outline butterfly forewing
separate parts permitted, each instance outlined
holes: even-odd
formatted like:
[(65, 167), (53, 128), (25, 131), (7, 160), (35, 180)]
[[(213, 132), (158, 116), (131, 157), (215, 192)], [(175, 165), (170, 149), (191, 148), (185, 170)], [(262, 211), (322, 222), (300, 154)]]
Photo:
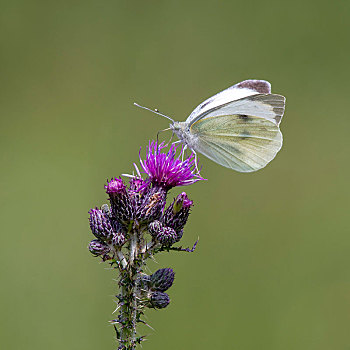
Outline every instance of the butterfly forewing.
[(205, 155), (209, 158), (223, 166), (242, 172), (248, 172), (255, 171), (264, 167), (273, 159), (282, 146), (282, 135), (278, 127), (275, 122), (260, 117), (243, 115), (222, 115), (219, 117), (207, 117), (199, 120), (191, 125), (190, 131), (197, 139), (195, 150)]
[(197, 116), (190, 121), (190, 125), (201, 119), (209, 117), (216, 117), (236, 114), (247, 115), (264, 118), (273, 122), (277, 125), (279, 125), (285, 109), (285, 97), (281, 95), (271, 94), (257, 94), (249, 96), (233, 101), (231, 101), (213, 108)]

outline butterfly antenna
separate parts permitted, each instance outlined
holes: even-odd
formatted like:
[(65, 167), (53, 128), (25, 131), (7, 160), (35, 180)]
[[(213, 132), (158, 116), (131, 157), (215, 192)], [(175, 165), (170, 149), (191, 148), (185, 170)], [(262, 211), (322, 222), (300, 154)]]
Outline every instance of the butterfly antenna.
[(140, 105), (136, 103), (134, 103), (134, 105), (141, 108), (149, 111), (156, 114), (164, 117), (170, 120), (174, 123), (174, 120), (168, 116), (163, 114), (159, 112), (146, 107)]

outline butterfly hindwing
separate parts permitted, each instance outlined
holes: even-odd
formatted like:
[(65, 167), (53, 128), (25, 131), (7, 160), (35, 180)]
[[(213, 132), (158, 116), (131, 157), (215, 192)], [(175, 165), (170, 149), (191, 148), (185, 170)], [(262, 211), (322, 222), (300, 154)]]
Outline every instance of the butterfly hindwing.
[(264, 167), (276, 156), (282, 145), (282, 135), (276, 123), (267, 119), (259, 117), (246, 115), (238, 115), (228, 115), (209, 117), (203, 118), (192, 124), (190, 131), (197, 139), (195, 150), (203, 154), (214, 161), (226, 167), (242, 172), (248, 172), (255, 171)]

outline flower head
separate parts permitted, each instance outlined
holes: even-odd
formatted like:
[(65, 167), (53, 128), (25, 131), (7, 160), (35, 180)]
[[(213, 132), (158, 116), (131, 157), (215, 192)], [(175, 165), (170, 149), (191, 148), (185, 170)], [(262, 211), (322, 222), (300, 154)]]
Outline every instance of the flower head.
[(167, 153), (162, 153), (161, 150), (165, 147), (164, 143), (159, 144), (154, 141), (149, 143), (147, 155), (145, 160), (140, 159), (141, 166), (144, 172), (149, 176), (149, 181), (153, 184), (168, 189), (176, 186), (189, 185), (203, 179), (195, 170), (196, 166), (195, 161), (195, 157), (193, 153), (184, 160), (180, 160), (180, 155), (176, 158), (177, 148), (173, 143)]

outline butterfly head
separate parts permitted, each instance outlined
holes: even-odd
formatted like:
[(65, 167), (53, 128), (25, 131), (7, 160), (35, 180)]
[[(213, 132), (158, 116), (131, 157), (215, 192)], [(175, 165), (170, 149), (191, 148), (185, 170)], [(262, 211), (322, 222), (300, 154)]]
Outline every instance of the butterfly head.
[(187, 122), (178, 122), (174, 121), (171, 125), (170, 123), (170, 128), (177, 136), (182, 143), (193, 150), (194, 145), (195, 147), (196, 142), (196, 138), (191, 132), (189, 126)]

